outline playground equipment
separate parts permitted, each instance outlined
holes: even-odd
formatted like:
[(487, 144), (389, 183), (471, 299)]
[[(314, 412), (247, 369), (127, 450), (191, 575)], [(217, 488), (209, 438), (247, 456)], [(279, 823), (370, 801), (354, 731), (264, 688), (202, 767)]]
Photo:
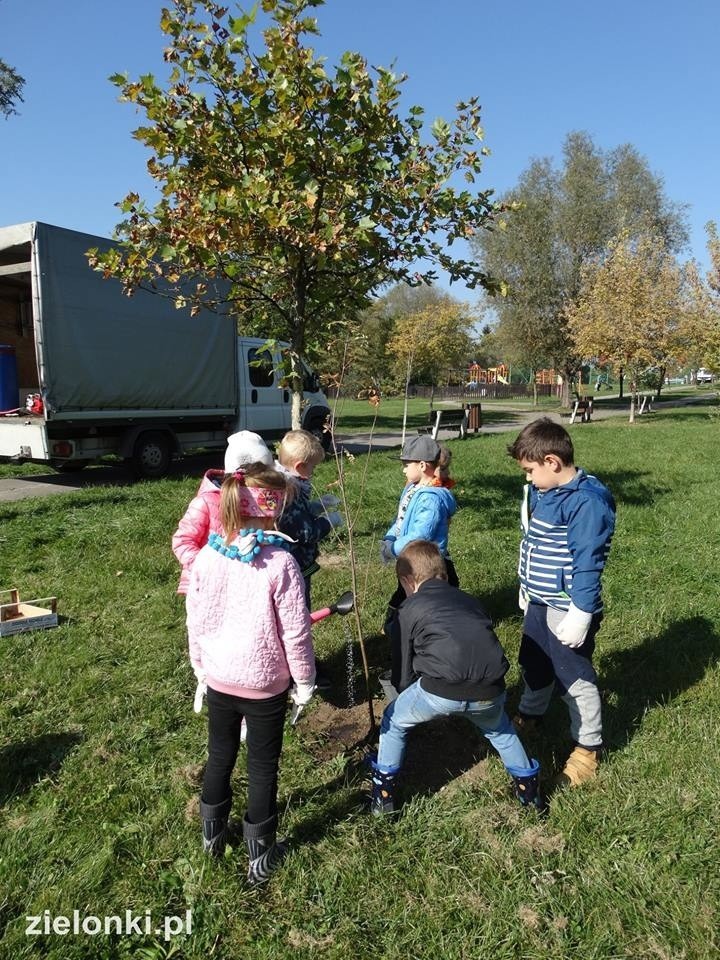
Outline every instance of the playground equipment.
[(477, 364), (471, 364), (469, 368), (469, 381), (479, 384), (493, 384), (498, 383), (505, 384), (509, 384), (509, 367), (502, 363), (495, 367), (483, 368)]

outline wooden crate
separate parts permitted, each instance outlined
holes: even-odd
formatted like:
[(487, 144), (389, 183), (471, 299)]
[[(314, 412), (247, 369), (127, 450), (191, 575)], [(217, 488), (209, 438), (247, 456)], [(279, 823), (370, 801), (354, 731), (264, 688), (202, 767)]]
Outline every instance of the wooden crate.
[(0, 591), (0, 637), (12, 635), (17, 633), (54, 627), (58, 625), (57, 606), (57, 599), (53, 597), (35, 599), (25, 602), (20, 601), (18, 589), (13, 589), (6, 591)]

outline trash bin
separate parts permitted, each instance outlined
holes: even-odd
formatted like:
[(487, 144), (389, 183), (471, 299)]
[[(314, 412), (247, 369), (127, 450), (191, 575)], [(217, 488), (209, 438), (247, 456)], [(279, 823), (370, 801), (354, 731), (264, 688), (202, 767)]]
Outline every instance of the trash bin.
[(481, 402), (473, 402), (465, 405), (468, 412), (468, 416), (467, 429), (476, 432), (482, 427), (482, 417)]
[(19, 407), (19, 396), (17, 374), (17, 363), (15, 347), (12, 345), (0, 344), (0, 412), (15, 410)]

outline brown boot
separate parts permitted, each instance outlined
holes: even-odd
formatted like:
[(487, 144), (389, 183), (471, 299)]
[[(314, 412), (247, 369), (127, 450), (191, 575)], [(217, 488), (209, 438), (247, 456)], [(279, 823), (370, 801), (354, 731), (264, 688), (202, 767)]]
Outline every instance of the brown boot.
[(558, 774), (554, 783), (559, 787), (569, 786), (574, 787), (593, 779), (597, 776), (599, 762), (597, 749), (590, 749), (577, 745), (569, 756), (562, 773)]

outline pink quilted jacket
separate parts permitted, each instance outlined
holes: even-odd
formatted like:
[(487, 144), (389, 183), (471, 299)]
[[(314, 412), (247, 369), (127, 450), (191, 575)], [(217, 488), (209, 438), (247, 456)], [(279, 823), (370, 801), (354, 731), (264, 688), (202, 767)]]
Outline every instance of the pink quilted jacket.
[(205, 473), (196, 495), (189, 505), (172, 538), (172, 551), (182, 567), (177, 594), (187, 594), (191, 566), (201, 549), (208, 541), (210, 533), (223, 533), (219, 517), (220, 489), (225, 473), (221, 470), (210, 470)]
[(267, 546), (250, 564), (228, 558), (207, 545), (200, 552), (192, 566), (186, 601), (190, 659), (195, 669), (205, 672), (208, 685), (219, 692), (258, 699), (273, 696), (288, 688), (290, 681), (309, 682), (316, 676), (309, 615), (305, 601), (304, 584), (297, 562), (285, 549)]

